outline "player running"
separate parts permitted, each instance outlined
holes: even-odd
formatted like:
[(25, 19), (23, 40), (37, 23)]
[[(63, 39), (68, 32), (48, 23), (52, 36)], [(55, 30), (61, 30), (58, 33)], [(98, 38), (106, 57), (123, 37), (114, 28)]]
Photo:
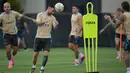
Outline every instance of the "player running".
[(49, 50), (50, 52), (50, 47), (52, 42), (51, 37), (51, 33), (50, 33), (52, 29), (52, 27), (55, 28), (56, 28), (56, 27), (58, 23), (56, 20), (56, 18), (52, 15), (54, 10), (53, 6), (49, 6), (45, 12), (38, 13), (37, 16), (35, 23), (36, 22), (38, 27), (37, 29), (37, 32), (36, 37), (34, 43), (34, 50), (33, 63), (32, 68), (30, 72), (30, 73), (34, 73), (34, 72), (36, 68), (37, 59), (40, 51), (43, 50), (44, 54), (44, 56), (42, 64), (40, 73), (44, 73), (44, 71), (46, 64), (48, 60)]
[[(2, 27), (0, 27), (0, 28), (3, 32), (4, 33), (3, 36), (6, 49), (6, 53), (9, 63), (8, 68), (12, 68), (14, 63), (14, 56), (16, 56), (18, 50), (17, 35), (15, 34), (17, 34), (16, 19), (18, 19), (23, 18), (21, 17), (31, 20), (35, 21), (34, 20), (19, 13), (15, 11), (11, 10), (11, 8), (10, 3), (4, 3), (4, 7), (3, 5), (4, 9), (4, 11), (0, 16), (0, 23), (2, 23)], [(13, 52), (11, 52), (11, 49), (13, 49)]]
[[(117, 21), (115, 19), (120, 17), (123, 13), (123, 10), (120, 8), (119, 8), (115, 11), (117, 12), (112, 13), (112, 18), (111, 18), (113, 22), (110, 21), (100, 32), (100, 34), (104, 31), (110, 26), (114, 27), (115, 29), (115, 44), (117, 52), (117, 57), (115, 58), (119, 59), (120, 57), (120, 50), (119, 52), (120, 44), (120, 25), (118, 26), (115, 25), (115, 23), (112, 23)], [(123, 45), (122, 43), (123, 47), (125, 42), (126, 38), (125, 32), (123, 27), (122, 32), (122, 37)], [(107, 21), (109, 19), (107, 18), (111, 16), (105, 15), (104, 17)]]
[[(130, 60), (129, 56), (130, 50), (130, 6), (128, 2), (126, 1), (125, 1), (121, 3), (121, 5), (124, 11), (123, 15), (116, 19), (118, 21), (115, 23), (118, 27), (120, 24), (123, 24), (125, 31), (125, 35), (126, 33), (127, 38), (124, 50), (125, 52), (124, 53), (125, 63), (127, 68), (127, 72), (125, 73), (130, 73)], [(111, 21), (112, 22), (110, 18), (111, 17), (108, 17), (109, 21)]]
[(82, 23), (82, 16), (79, 12), (79, 7), (77, 5), (73, 5), (72, 7), (72, 11), (73, 13), (71, 19), (71, 31), (69, 37), (69, 42), (68, 46), (73, 52), (74, 50), (75, 55), (75, 59), (73, 65), (78, 65), (79, 63), (78, 57), (80, 56), (80, 63), (82, 63), (85, 57), (82, 53), (78, 50), (80, 37), (82, 37), (82, 26), (83, 28)]
[[(19, 45), (19, 48), (21, 43), (25, 51), (27, 51), (27, 46), (24, 39), (25, 33), (26, 30), (28, 34), (29, 32), (27, 25), (27, 24), (24, 20), (24, 18), (20, 18), (22, 19), (18, 19), (17, 21), (18, 35), (18, 47)], [(23, 10), (20, 10), (20, 13), (23, 13)]]

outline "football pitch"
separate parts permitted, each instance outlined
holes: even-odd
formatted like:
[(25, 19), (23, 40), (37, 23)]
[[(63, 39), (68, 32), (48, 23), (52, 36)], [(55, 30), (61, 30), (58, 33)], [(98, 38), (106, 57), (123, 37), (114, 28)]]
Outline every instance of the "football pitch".
[[(52, 48), (49, 56), (49, 60), (45, 69), (45, 73), (84, 73), (85, 71), (85, 62), (84, 62), (80, 65), (76, 66), (72, 66), (72, 65), (74, 58), (74, 54), (70, 49), (66, 48)], [(29, 73), (30, 70), (32, 66), (32, 61), (33, 51), (30, 49), (26, 52), (22, 50), (20, 50), (20, 51), (15, 58), (15, 62), (16, 60), (14, 67), (12, 69), (8, 69), (7, 67), (8, 63), (5, 53), (5, 49), (0, 49), (0, 73)], [(124, 59), (122, 62), (118, 62), (120, 61), (116, 59), (116, 50), (113, 48), (99, 48), (98, 55), (98, 69), (100, 73), (126, 73), (126, 67), (125, 69)], [(35, 73), (39, 73), (43, 57), (43, 53), (41, 52), (39, 56), (39, 57), (36, 70)], [(83, 52), (84, 51), (83, 48), (81, 48), (79, 49)]]

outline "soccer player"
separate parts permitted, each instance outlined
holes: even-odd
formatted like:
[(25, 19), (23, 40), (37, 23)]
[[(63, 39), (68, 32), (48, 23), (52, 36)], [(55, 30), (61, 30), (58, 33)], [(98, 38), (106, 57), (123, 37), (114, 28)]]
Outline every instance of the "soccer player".
[[(125, 52), (124, 53), (125, 63), (127, 68), (127, 72), (125, 73), (130, 73), (130, 59), (129, 55), (130, 51), (130, 6), (128, 2), (126, 1), (125, 1), (121, 3), (122, 8), (124, 11), (123, 15), (116, 19), (118, 21), (115, 23), (118, 27), (118, 25), (123, 24), (125, 31), (125, 33), (127, 37), (126, 44), (124, 50)], [(112, 22), (110, 18), (108, 16), (109, 21), (111, 21)]]
[(53, 6), (49, 6), (45, 12), (41, 12), (37, 14), (37, 16), (36, 21), (33, 21), (37, 23), (38, 29), (37, 27), (37, 32), (36, 37), (34, 43), (34, 50), (33, 63), (32, 68), (30, 72), (30, 73), (34, 73), (34, 72), (36, 68), (37, 59), (40, 51), (43, 50), (44, 54), (44, 56), (42, 64), (40, 73), (44, 73), (44, 71), (46, 64), (48, 60), (48, 56), (50, 51), (51, 41), (52, 43), (51, 37), (51, 33), (50, 33), (52, 29), (52, 27), (55, 28), (56, 28), (56, 27), (58, 23), (56, 20), (56, 18), (52, 15), (54, 10)]
[[(75, 59), (73, 65), (79, 65), (77, 64), (82, 63), (85, 57), (78, 49), (79, 45), (79, 40), (82, 35), (82, 27), (83, 29), (82, 22), (82, 16), (79, 12), (79, 8), (78, 5), (73, 5), (72, 8), (72, 14), (73, 12), (71, 19), (71, 31), (69, 37), (69, 42), (68, 46), (75, 54)], [(80, 63), (78, 59), (78, 58), (80, 55)]]
[[(115, 44), (117, 51), (117, 57), (115, 58), (119, 59), (120, 57), (120, 53), (119, 49), (120, 45), (120, 26), (115, 26), (115, 23), (112, 23), (117, 21), (115, 19), (120, 17), (123, 13), (123, 10), (120, 8), (119, 8), (115, 11), (117, 12), (112, 13), (112, 21), (114, 22), (110, 22), (99, 32), (101, 33), (106, 30), (109, 26), (111, 26), (115, 28)], [(122, 45), (123, 48), (126, 38), (125, 31), (123, 27), (122, 32), (122, 37), (123, 45), (122, 43), (123, 47)], [(107, 20), (108, 15), (106, 15), (103, 17)]]
[[(23, 46), (25, 51), (27, 51), (27, 47), (25, 43), (24, 37), (25, 33), (26, 30), (28, 34), (29, 32), (29, 28), (28, 30), (27, 24), (28, 23), (24, 22), (24, 18), (20, 18), (22, 19), (18, 19), (17, 22), (18, 34), (17, 32), (18, 36), (18, 44), (19, 48), (21, 43), (22, 45)], [(21, 15), (23, 13), (23, 9), (21, 9), (20, 11)]]
[[(17, 53), (18, 49), (17, 37), (16, 33), (17, 34), (16, 19), (16, 18), (19, 19), (23, 17), (24, 18), (26, 18), (30, 20), (34, 21), (34, 19), (32, 19), (21, 14), (15, 11), (11, 10), (11, 6), (10, 3), (4, 3), (4, 7), (3, 5), (4, 9), (4, 11), (0, 16), (0, 23), (2, 23), (2, 27), (0, 27), (1, 31), (2, 30), (4, 34), (3, 36), (6, 49), (6, 53), (9, 63), (8, 68), (12, 68), (14, 63), (14, 57)], [(10, 51), (13, 49), (13, 52)]]
[(124, 55), (125, 59), (125, 63), (127, 68), (127, 73), (130, 73), (130, 59), (129, 55), (130, 51), (130, 4), (126, 1), (125, 1), (121, 3), (121, 5), (124, 11), (123, 16), (120, 18), (121, 22), (119, 22), (124, 24), (124, 26), (127, 37), (126, 45), (125, 46), (125, 50), (124, 48), (125, 52)]

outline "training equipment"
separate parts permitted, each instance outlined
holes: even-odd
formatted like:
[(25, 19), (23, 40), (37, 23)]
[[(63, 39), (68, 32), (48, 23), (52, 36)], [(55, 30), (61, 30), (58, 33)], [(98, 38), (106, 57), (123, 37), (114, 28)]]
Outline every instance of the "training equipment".
[[(83, 26), (84, 40), (84, 48), (86, 60), (86, 73), (99, 73), (97, 69), (97, 62), (98, 64), (97, 60), (97, 57), (98, 53), (97, 55), (98, 51), (98, 16), (95, 14), (93, 14), (93, 6), (92, 2), (88, 2), (86, 6), (87, 12), (87, 14), (83, 16)], [(90, 8), (91, 12), (90, 13), (88, 6), (91, 5), (91, 10)], [(87, 46), (86, 42), (87, 43), (89, 44)], [(88, 48), (85, 47), (88, 46)], [(87, 40), (88, 42), (85, 41)]]
[(64, 9), (64, 5), (61, 3), (56, 3), (55, 6), (55, 10), (58, 12), (62, 12)]

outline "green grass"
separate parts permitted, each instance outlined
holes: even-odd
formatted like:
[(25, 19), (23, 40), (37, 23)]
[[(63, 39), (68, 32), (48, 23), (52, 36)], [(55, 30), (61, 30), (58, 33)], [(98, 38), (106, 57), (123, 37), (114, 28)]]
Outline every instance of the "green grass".
[[(54, 48), (56, 49), (51, 49), (50, 56), (49, 55), (49, 60), (45, 69), (45, 73), (84, 73), (85, 71), (85, 63), (82, 64), (78, 66), (71, 66), (74, 59), (74, 53), (70, 50), (67, 48)], [(32, 58), (33, 52), (34, 51), (30, 50), (27, 52), (26, 52), (22, 50), (18, 53), (16, 57), (15, 56), (16, 63), (12, 69), (8, 69), (7, 67), (8, 63), (5, 53), (5, 49), (0, 49), (0, 73), (29, 73), (30, 70), (32, 65)], [(125, 73), (126, 71), (126, 70), (125, 66), (124, 61), (120, 62), (119, 61), (115, 59), (116, 55), (116, 52), (114, 48), (99, 48), (98, 55), (99, 53), (98, 58), (99, 56), (98, 61), (98, 69), (100, 72), (101, 73)], [(38, 62), (37, 64), (37, 68), (35, 73), (39, 73), (42, 61), (43, 55), (42, 51), (39, 56)], [(83, 49), (79, 49), (82, 51), (83, 53)]]

